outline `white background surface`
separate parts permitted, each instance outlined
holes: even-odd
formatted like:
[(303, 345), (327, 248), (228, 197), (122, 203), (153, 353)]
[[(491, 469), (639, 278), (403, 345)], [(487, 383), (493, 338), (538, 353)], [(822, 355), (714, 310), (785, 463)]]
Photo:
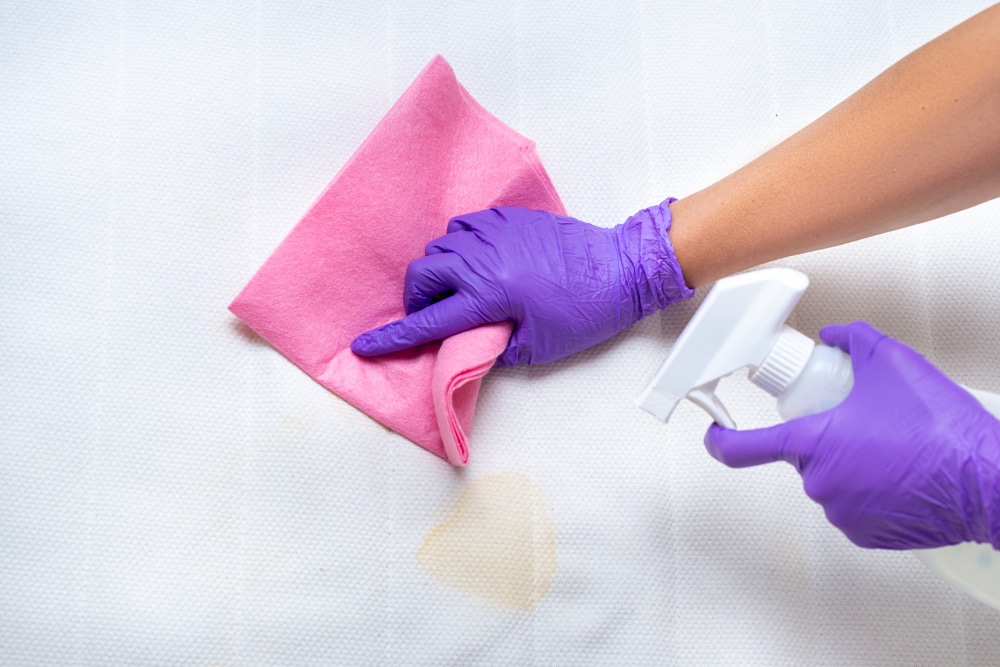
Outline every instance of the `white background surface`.
[[(458, 472), (330, 395), (234, 320), (225, 307), (429, 59), (441, 52), (473, 95), (509, 125), (533, 140), (571, 215), (608, 227), (669, 195), (684, 197), (730, 172), (822, 113), (905, 53), (990, 4), (981, 0), (941, 2), (400, 2), (35, 2), (0, 1), (0, 533), (0, 664), (395, 665), (879, 664), (976, 665), (1000, 661), (1000, 615), (933, 578), (911, 555), (858, 550), (826, 522), (788, 465), (732, 472), (709, 458), (700, 441), (709, 418), (686, 404), (666, 427), (631, 405), (696, 306), (691, 302), (644, 321), (613, 341), (549, 367), (496, 370), (484, 383), (468, 469)], [(811, 335), (827, 322), (866, 319), (917, 347), (960, 382), (999, 391), (1000, 201), (922, 227), (779, 263), (808, 272), (814, 284), (790, 323)], [(499, 609), (431, 581), (416, 564), (415, 551), (467, 482), (495, 472), (521, 472), (540, 486), (556, 528), (559, 565), (549, 594), (533, 613)], [(741, 428), (775, 421), (771, 400), (735, 377), (721, 391)]]

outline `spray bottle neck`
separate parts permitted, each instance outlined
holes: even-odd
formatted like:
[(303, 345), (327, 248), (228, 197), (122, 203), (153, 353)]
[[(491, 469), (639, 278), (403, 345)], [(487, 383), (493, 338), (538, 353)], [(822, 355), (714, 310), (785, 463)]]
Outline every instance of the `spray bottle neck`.
[(799, 376), (809, 360), (815, 345), (809, 337), (786, 325), (783, 328), (771, 350), (755, 371), (750, 374), (749, 379), (776, 398)]

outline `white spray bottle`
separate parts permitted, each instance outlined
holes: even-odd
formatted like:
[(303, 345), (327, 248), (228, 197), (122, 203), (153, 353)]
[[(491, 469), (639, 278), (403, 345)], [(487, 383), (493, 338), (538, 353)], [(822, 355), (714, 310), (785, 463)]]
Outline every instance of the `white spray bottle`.
[[(854, 383), (851, 357), (837, 348), (816, 344), (809, 338), (784, 323), (810, 283), (805, 275), (790, 268), (772, 268), (732, 276), (718, 281), (681, 334), (646, 390), (635, 400), (638, 405), (666, 423), (680, 401), (687, 398), (708, 412), (717, 423), (728, 428), (737, 428), (725, 407), (714, 393), (720, 379), (743, 367), (750, 366), (749, 380), (777, 398), (778, 415), (787, 420), (833, 408), (848, 395)], [(971, 543), (914, 552), (932, 571), (982, 601), (1000, 610), (1000, 554), (989, 545)], [(1000, 395), (965, 388), (991, 412), (1000, 418)]]
[(688, 398), (704, 409), (721, 425), (735, 429), (735, 423), (714, 393), (718, 380), (743, 367), (751, 366), (750, 380), (778, 399), (778, 413), (786, 420), (832, 408), (847, 396), (854, 383), (850, 356), (838, 349), (815, 344), (810, 338), (784, 324), (808, 286), (808, 278), (800, 272), (783, 268), (773, 268), (732, 276), (718, 281), (685, 329), (649, 386), (637, 400), (637, 404), (665, 422), (682, 399)]

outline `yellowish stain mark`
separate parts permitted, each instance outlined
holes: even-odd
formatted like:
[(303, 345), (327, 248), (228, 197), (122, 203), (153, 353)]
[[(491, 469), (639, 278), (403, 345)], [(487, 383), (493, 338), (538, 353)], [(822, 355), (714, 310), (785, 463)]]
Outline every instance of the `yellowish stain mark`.
[(557, 567), (554, 526), (546, 511), (541, 491), (529, 478), (517, 473), (502, 473), (481, 478), (469, 484), (458, 498), (452, 515), (428, 534), (416, 555), (417, 561), (430, 576), (441, 584), (456, 588), (494, 605), (525, 611), (533, 610), (546, 595)]

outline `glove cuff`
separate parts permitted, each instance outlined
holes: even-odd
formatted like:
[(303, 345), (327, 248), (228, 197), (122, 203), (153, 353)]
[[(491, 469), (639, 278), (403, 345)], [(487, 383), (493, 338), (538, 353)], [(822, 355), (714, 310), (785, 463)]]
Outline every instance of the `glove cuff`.
[(676, 198), (669, 198), (658, 205), (643, 209), (615, 228), (614, 235), (618, 250), (622, 283), (632, 296), (632, 323), (670, 305), (693, 297), (695, 292), (687, 286), (669, 235), (673, 219), (669, 206)]

